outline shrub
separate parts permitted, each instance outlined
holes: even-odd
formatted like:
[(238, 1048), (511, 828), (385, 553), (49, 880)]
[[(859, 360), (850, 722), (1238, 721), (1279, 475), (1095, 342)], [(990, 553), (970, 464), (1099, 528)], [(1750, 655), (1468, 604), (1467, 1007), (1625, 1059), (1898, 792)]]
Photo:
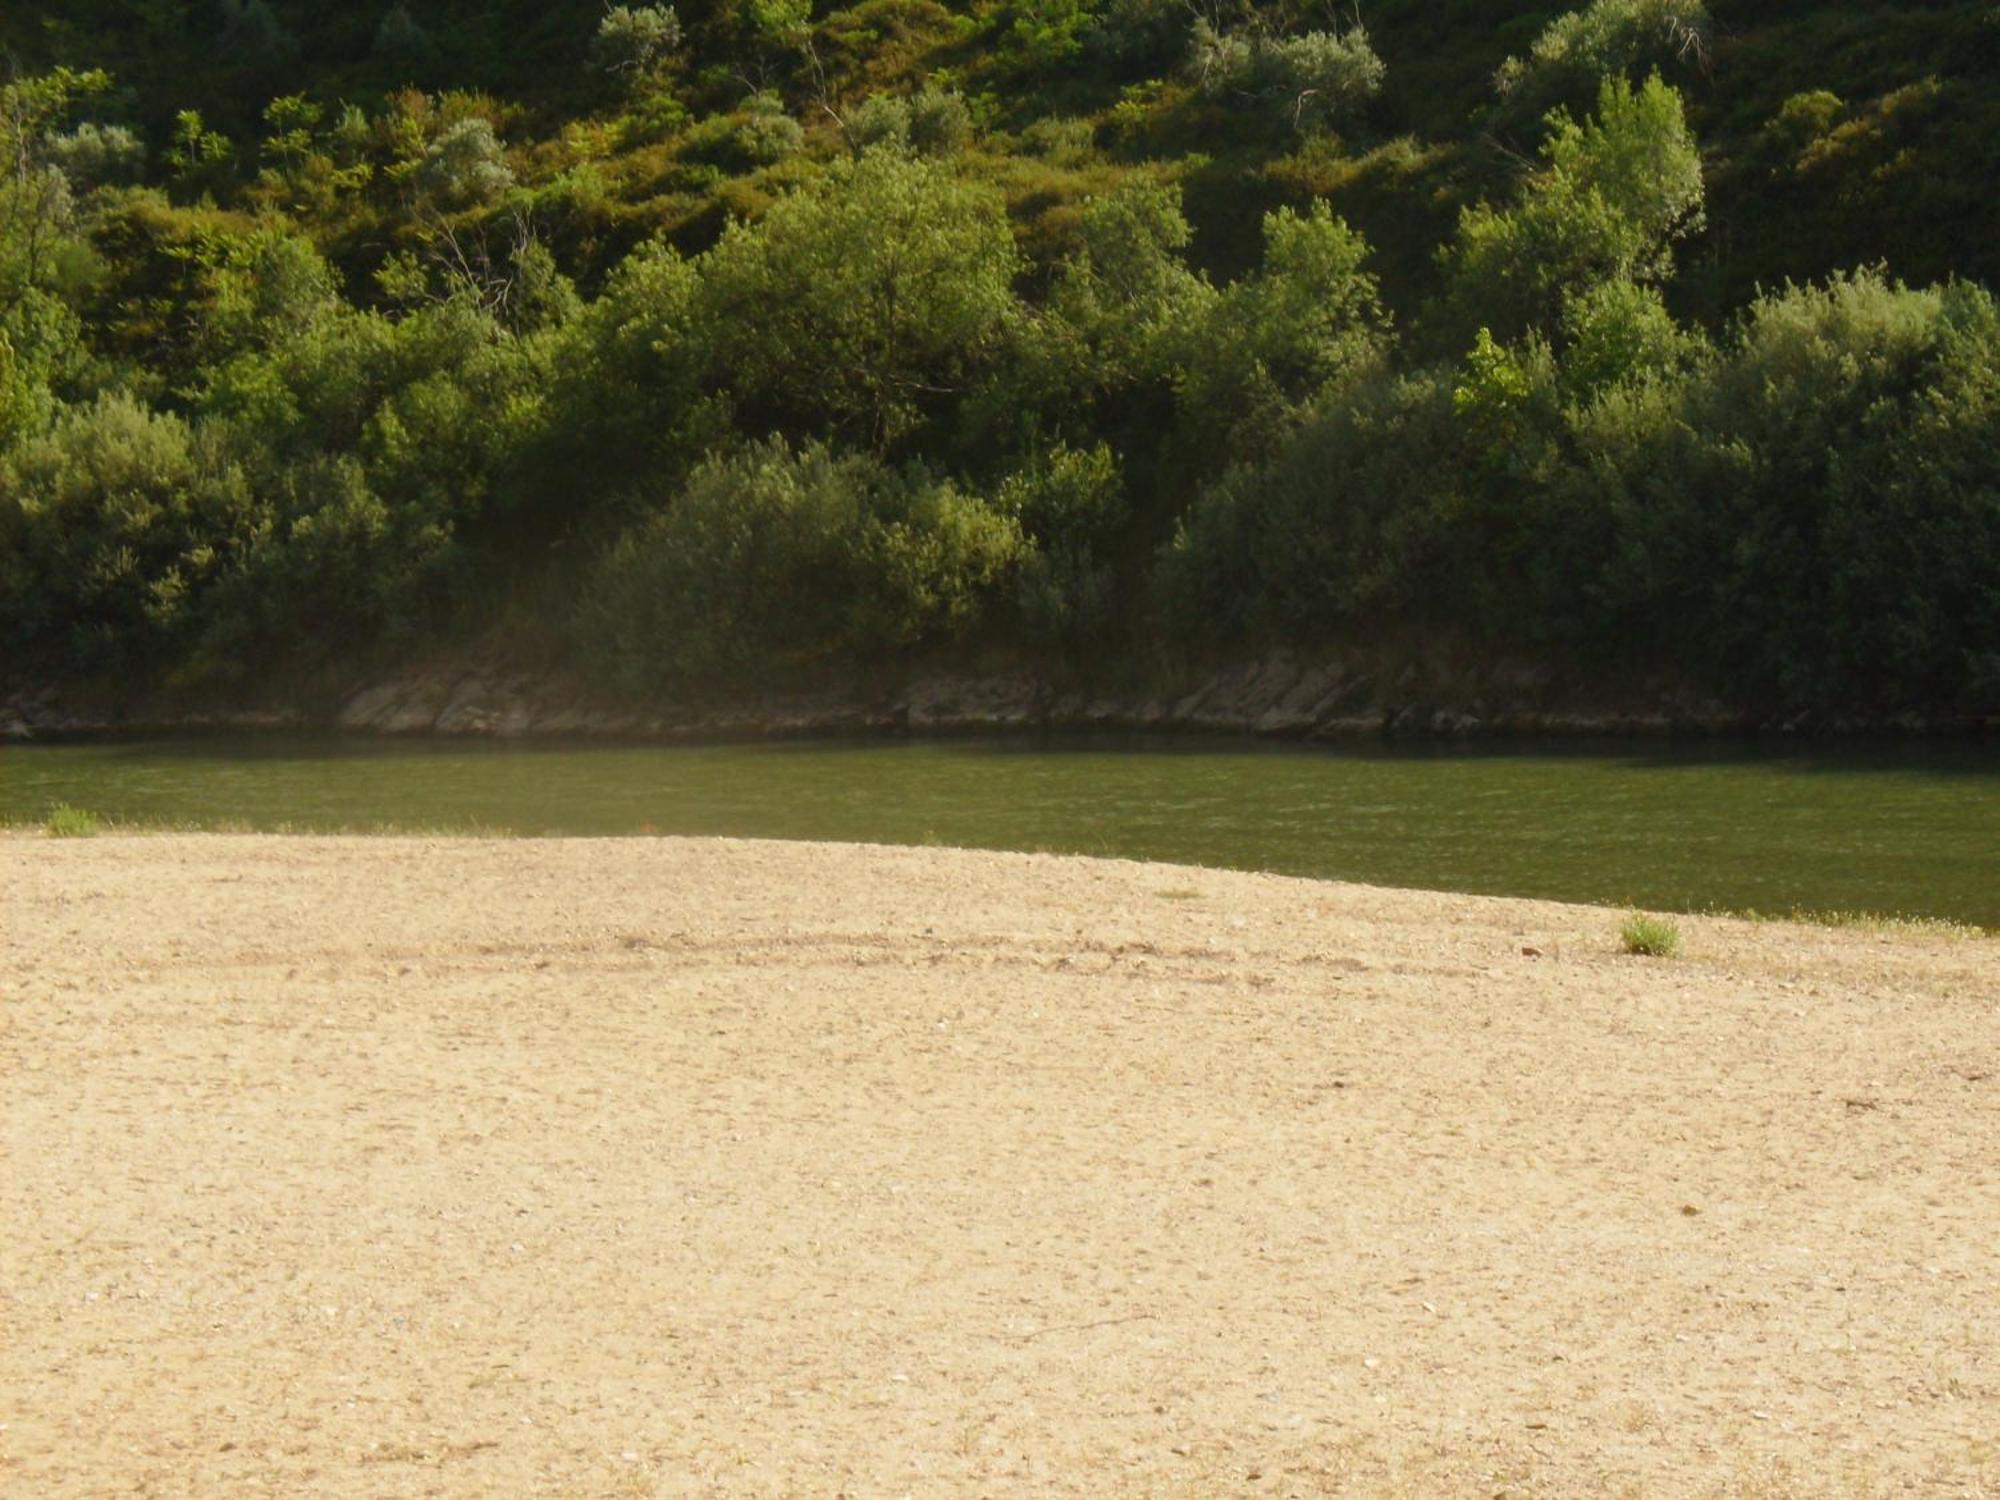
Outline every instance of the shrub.
[(490, 203), (513, 186), (514, 178), (492, 124), (483, 118), (472, 117), (447, 126), (427, 147), (414, 175), (420, 193), (441, 209), (462, 209)]
[(1186, 55), (1193, 13), (1192, 7), (1169, 0), (1106, 0), (1083, 37), (1087, 55), (1123, 78), (1153, 78), (1169, 72), (1176, 60)]
[(1706, 60), (1711, 24), (1704, 0), (1594, 0), (1588, 7), (1560, 16), (1541, 33), (1525, 57), (1508, 57), (1496, 74), (1495, 87), (1512, 112), (1535, 116), (1559, 103), (1581, 104), (1607, 76), (1622, 78), (1639, 67), (1683, 60), (1700, 63)]
[(1634, 911), (1626, 917), (1620, 928), (1621, 945), (1627, 954), (1650, 957), (1671, 958), (1680, 954), (1681, 936), (1677, 924), (1670, 918), (1654, 916)]
[(746, 101), (743, 117), (734, 132), (735, 145), (742, 159), (753, 166), (767, 166), (782, 161), (804, 149), (804, 128), (784, 110), (782, 101), (773, 93), (757, 93)]
[(101, 821), (95, 813), (64, 803), (56, 803), (51, 809), (43, 825), (45, 833), (51, 838), (78, 838), (94, 836), (101, 830)]
[(881, 451), (922, 423), (925, 405), (964, 387), (976, 369), (990, 361), (1019, 308), (1011, 286), (1019, 260), (1000, 200), (990, 189), (961, 182), (943, 165), (879, 149), (845, 162), (777, 202), (756, 224), (734, 223), (700, 263), (697, 340), (718, 353), (718, 373), (741, 399), (756, 404), (758, 425), (775, 426), (779, 420), (844, 426)]
[(272, 516), (243, 545), (234, 566), (211, 588), (200, 611), (201, 631), (191, 657), (205, 676), (226, 680), (251, 677), (282, 665), (293, 668), (354, 661), (357, 654), (381, 644), (408, 647), (443, 620), (460, 560), (449, 520), (421, 505), (388, 506), (372, 491), (360, 461), (344, 455), (303, 459), (264, 480)]
[(1377, 377), (1329, 395), (1303, 414), (1296, 429), (1263, 465), (1233, 467), (1198, 496), (1160, 559), (1159, 586), (1172, 628), (1185, 638), (1208, 642), (1266, 628), (1322, 639), (1361, 622), (1416, 621), (1441, 606), (1459, 582), (1444, 566), (1462, 529), (1471, 466), (1448, 372), (1427, 369), (1402, 378)]
[(49, 432), (25, 443), (0, 466), (0, 636), (18, 660), (58, 657), (69, 672), (147, 671), (171, 659), (193, 627), (195, 602), (249, 532), (254, 514), (244, 477), (208, 432), (197, 431), (177, 416), (153, 413), (127, 396), (111, 395), (64, 413)]
[(1667, 479), (1680, 497), (1667, 516), (1699, 539), (1688, 573), (1667, 587), (1684, 590), (1676, 616), (1688, 619), (1687, 600), (1706, 601), (1698, 629), (1704, 660), (1743, 685), (1757, 684), (1791, 705), (1891, 708), (1924, 703), (1974, 708), (2000, 701), (2000, 681), (1979, 665), (2000, 640), (2000, 449), (2000, 304), (1970, 285), (1913, 291), (1866, 271), (1813, 288), (1787, 287), (1753, 303), (1734, 343), (1689, 392), (1683, 418), (1693, 435)]
[(1303, 215), (1287, 207), (1264, 218), (1265, 259), (1260, 271), (1229, 286), (1186, 325), (1177, 357), (1177, 398), (1184, 430), (1216, 440), (1236, 439), (1235, 450), (1248, 456), (1266, 450), (1293, 408), (1375, 363), (1388, 349), (1388, 324), (1374, 277), (1361, 268), (1369, 253), (1368, 243), (1318, 200)]
[(907, 100), (891, 95), (873, 94), (849, 110), (843, 122), (850, 145), (859, 153), (877, 146), (905, 146), (909, 142), (910, 110)]
[(617, 5), (610, 8), (601, 19), (591, 45), (590, 56), (592, 65), (604, 71), (627, 76), (642, 76), (679, 47), (682, 33), (678, 16), (673, 6), (639, 6)]
[(63, 172), (73, 186), (84, 189), (110, 184), (135, 182), (143, 175), (146, 156), (144, 145), (131, 130), (123, 126), (86, 123), (67, 133), (49, 138), (43, 149), (48, 161)]
[(615, 545), (587, 587), (577, 621), (579, 641), (594, 664), (611, 680), (637, 688), (714, 682), (731, 674), (883, 652), (962, 633), (1022, 555), (1018, 523), (920, 469), (893, 470), (862, 456), (839, 456), (817, 444), (795, 452), (778, 437), (699, 467), (681, 494)]
[(1580, 124), (1560, 110), (1550, 116), (1551, 134), (1541, 149), (1545, 167), (1527, 181), (1515, 205), (1501, 210), (1483, 202), (1462, 212), (1456, 243), (1441, 255), (1449, 283), (1441, 322), (1463, 339), (1483, 325), (1508, 340), (1530, 326), (1552, 329), (1565, 294), (1607, 280), (1659, 281), (1672, 273), (1674, 244), (1702, 224), (1704, 189), (1699, 150), (1686, 124), (1682, 98), (1655, 75), (1637, 89), (1618, 79), (1606, 79), (1599, 92), (1597, 116)]
[(1235, 94), (1266, 100), (1280, 108), (1290, 123), (1302, 130), (1318, 129), (1356, 112), (1379, 92), (1387, 70), (1359, 23), (1342, 33), (1312, 32), (1285, 39), (1263, 33), (1219, 33), (1203, 19), (1194, 25), (1190, 64), (1203, 91), (1215, 95)]
[(1060, 446), (1036, 464), (1009, 477), (995, 497), (995, 509), (1017, 521), (1034, 548), (1022, 566), (1016, 594), (1022, 626), (1029, 640), (1074, 665), (1090, 646), (1107, 635), (1115, 622), (1114, 574), (1104, 559), (1128, 515), (1117, 459), (1109, 447), (1101, 444), (1083, 452)]
[(1090, 120), (1064, 116), (1054, 116), (1035, 121), (1022, 132), (1022, 144), (1054, 165), (1074, 166), (1096, 156), (1096, 127)]
[(912, 148), (922, 154), (934, 156), (949, 156), (963, 149), (972, 137), (972, 122), (970, 112), (962, 95), (955, 91), (927, 88), (912, 97), (909, 104), (908, 140)]

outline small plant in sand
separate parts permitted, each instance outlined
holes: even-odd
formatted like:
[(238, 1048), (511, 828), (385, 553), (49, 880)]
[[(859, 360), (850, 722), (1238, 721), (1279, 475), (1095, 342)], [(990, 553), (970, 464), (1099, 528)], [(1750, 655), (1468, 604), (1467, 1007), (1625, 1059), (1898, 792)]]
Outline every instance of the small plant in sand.
[(1625, 953), (1641, 956), (1669, 958), (1679, 955), (1681, 939), (1677, 924), (1671, 918), (1659, 917), (1634, 911), (1627, 916), (1620, 929), (1621, 942)]
[(51, 810), (43, 826), (47, 836), (58, 838), (90, 837), (100, 831), (101, 821), (95, 813), (64, 803), (58, 803)]

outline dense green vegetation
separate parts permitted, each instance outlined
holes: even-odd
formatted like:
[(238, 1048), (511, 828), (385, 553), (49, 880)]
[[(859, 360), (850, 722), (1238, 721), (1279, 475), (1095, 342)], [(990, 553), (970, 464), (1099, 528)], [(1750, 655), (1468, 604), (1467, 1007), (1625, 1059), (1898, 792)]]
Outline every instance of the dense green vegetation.
[(337, 8), (276, 0), (68, 0), (7, 7), (0, 103), (0, 648), (9, 678), (248, 692), (485, 636), (647, 692), (954, 650), (1016, 656), (1056, 674), (1283, 642), (1420, 642), (1537, 659), (1593, 680), (1667, 683), (1766, 708), (1862, 715), (2000, 710), (2000, 304), (2000, 9), (1989, 0), (1896, 5), (1586, 0), (1575, 10), (1404, 0), (1334, 17), (1282, 0), (1209, 9), (1167, 0), (691, 0), (685, 7), (425, 0)]

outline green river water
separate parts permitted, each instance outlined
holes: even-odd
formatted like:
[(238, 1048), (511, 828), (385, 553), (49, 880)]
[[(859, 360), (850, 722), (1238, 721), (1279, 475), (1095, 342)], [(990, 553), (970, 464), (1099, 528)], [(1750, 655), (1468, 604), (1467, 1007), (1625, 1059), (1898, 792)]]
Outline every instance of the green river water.
[(993, 740), (797, 742), (691, 747), (618, 747), (288, 738), (96, 740), (0, 749), (0, 821), (39, 822), (58, 801), (144, 824), (333, 830), (390, 826), (503, 830), (526, 835), (667, 833), (913, 843), (1076, 852), (1422, 887), (1670, 909), (1840, 910), (1935, 916), (2000, 928), (2000, 747), (1973, 744), (1764, 749), (1739, 745), (1506, 745), (1345, 748), (1262, 747), (1235, 740)]

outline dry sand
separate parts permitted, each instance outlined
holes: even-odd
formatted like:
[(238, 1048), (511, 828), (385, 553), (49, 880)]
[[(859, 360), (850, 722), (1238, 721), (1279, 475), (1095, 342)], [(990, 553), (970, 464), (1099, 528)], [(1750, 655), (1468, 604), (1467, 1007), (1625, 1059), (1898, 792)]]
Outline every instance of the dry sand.
[(1992, 1495), (2000, 1488), (2000, 945), (1988, 940), (1691, 920), (1678, 962), (1617, 955), (1615, 912), (1070, 858), (713, 841), (492, 841), (149, 836), (68, 842), (2, 837), (0, 1488), (7, 1495), (1295, 1494)]

